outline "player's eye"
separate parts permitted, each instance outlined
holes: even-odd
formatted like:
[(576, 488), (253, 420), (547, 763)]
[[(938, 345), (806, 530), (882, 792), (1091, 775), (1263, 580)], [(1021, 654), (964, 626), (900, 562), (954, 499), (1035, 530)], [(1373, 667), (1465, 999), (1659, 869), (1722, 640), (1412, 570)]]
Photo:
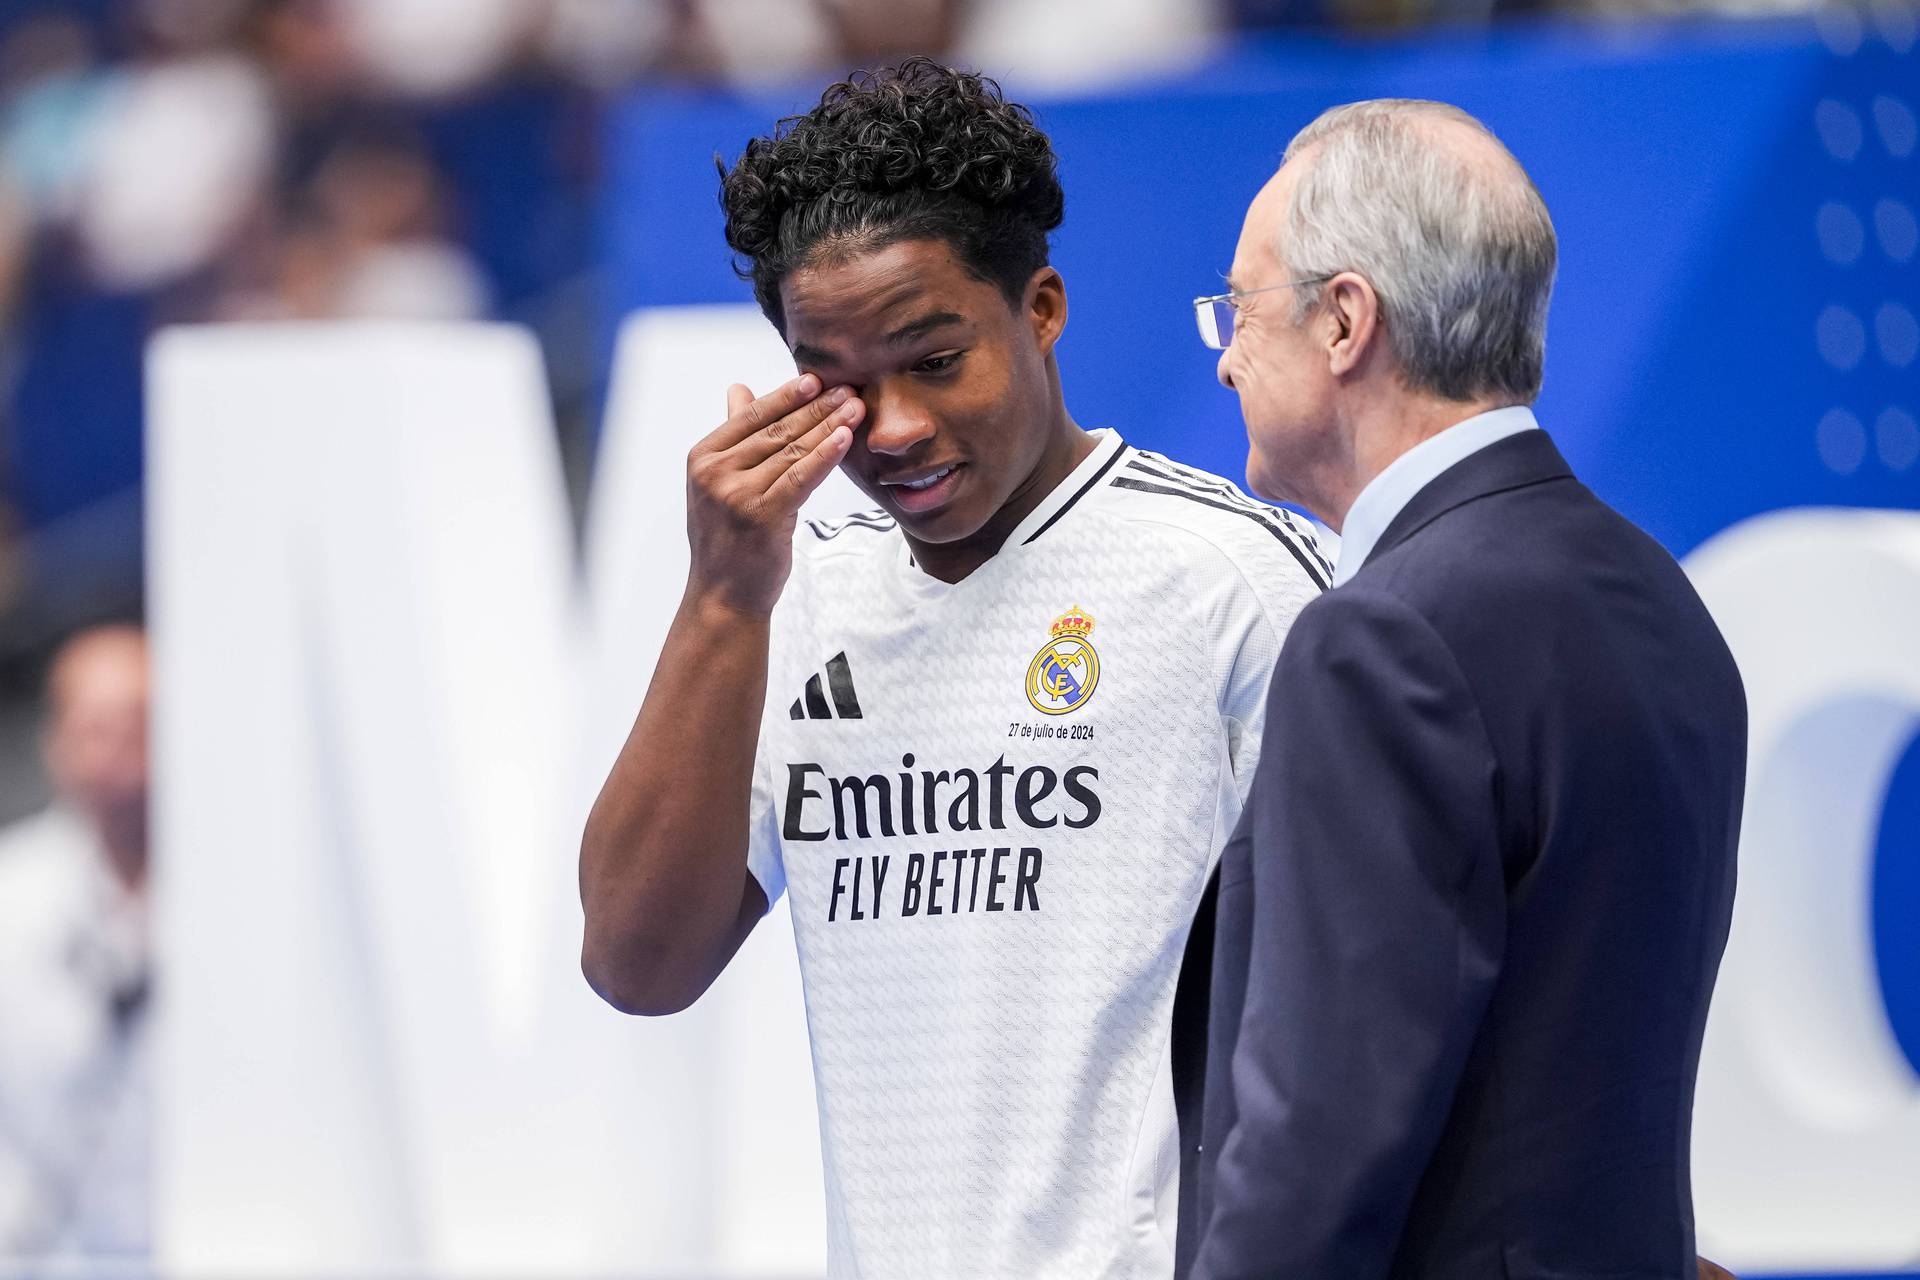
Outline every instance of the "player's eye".
[(948, 372), (954, 368), (965, 352), (958, 351), (940, 353), (927, 357), (914, 366), (914, 372), (926, 374), (939, 374)]

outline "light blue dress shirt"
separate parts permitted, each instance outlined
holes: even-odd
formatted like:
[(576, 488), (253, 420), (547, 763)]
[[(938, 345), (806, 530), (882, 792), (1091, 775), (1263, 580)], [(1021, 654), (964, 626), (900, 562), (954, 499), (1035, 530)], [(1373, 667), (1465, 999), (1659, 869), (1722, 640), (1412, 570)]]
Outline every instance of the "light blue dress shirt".
[(1539, 428), (1533, 413), (1528, 406), (1510, 406), (1475, 415), (1440, 432), (1403, 453), (1368, 483), (1354, 500), (1340, 533), (1341, 540), (1333, 584), (1336, 588), (1351, 579), (1369, 557), (1382, 534), (1417, 493), (1444, 472), (1479, 450), (1521, 431)]

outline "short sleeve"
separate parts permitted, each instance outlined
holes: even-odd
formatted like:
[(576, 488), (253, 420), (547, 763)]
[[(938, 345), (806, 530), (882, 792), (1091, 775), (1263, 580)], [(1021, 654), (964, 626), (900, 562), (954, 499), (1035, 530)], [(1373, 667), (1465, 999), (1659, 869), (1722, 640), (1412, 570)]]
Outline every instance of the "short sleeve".
[[(1256, 769), (1269, 724), (1269, 692), (1276, 665), (1287, 636), (1301, 611), (1322, 593), (1323, 563), (1305, 525), (1287, 524), (1288, 535), (1234, 545), (1231, 589), (1216, 610), (1215, 649), (1223, 720), (1227, 731), (1233, 776), (1244, 799)], [(1292, 514), (1275, 511), (1273, 525), (1281, 518)]]
[(777, 823), (772, 763), (768, 747), (768, 731), (763, 727), (757, 748), (753, 775), (749, 821), (748, 870), (765, 893), (769, 909), (783, 895), (786, 886), (779, 830)]

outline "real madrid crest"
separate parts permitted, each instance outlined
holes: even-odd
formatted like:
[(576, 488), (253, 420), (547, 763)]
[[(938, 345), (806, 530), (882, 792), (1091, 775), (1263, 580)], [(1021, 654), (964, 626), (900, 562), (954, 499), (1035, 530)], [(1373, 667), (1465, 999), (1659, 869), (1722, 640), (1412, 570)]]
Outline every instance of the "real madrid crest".
[(1046, 715), (1062, 715), (1080, 708), (1091, 698), (1099, 679), (1100, 659), (1089, 638), (1096, 623), (1092, 616), (1076, 606), (1054, 620), (1050, 628), (1050, 638), (1034, 657), (1027, 673), (1026, 690), (1030, 705)]

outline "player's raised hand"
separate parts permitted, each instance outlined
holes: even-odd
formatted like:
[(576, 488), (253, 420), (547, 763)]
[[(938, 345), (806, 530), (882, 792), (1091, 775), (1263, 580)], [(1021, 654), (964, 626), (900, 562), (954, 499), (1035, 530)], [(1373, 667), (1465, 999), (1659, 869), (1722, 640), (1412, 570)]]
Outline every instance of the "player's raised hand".
[(690, 591), (743, 611), (770, 615), (791, 569), (791, 543), (800, 506), (847, 454), (853, 431), (864, 414), (864, 404), (845, 387), (823, 388), (818, 377), (807, 373), (756, 399), (744, 385), (729, 388), (727, 421), (692, 449), (688, 458), (688, 519), (691, 550)]

